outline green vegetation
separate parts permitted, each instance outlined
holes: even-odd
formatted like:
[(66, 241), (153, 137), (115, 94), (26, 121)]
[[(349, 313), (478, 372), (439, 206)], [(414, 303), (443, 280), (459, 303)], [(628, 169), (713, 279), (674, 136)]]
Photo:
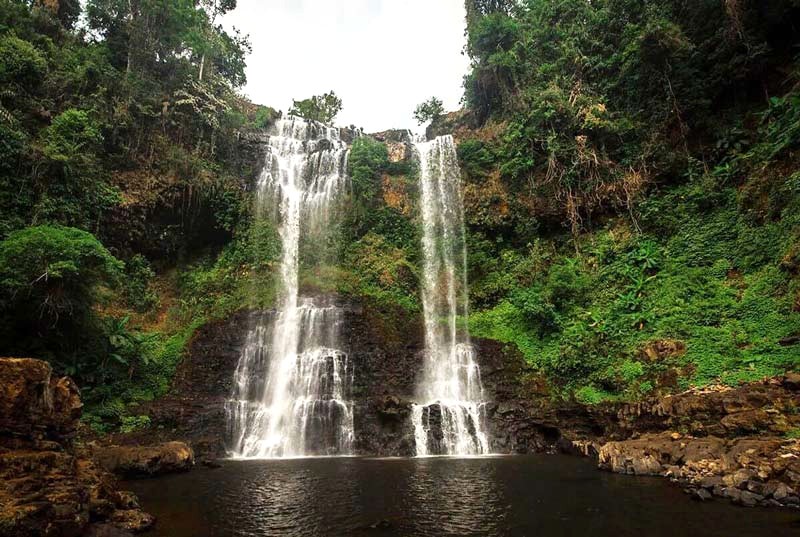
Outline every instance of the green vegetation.
[(469, 222), (474, 334), (514, 344), (559, 392), (587, 403), (638, 397), (718, 382), (733, 384), (780, 373), (800, 366), (800, 349), (786, 338), (800, 334), (800, 281), (797, 262), (800, 221), (797, 148), (800, 141), (800, 95), (793, 25), (800, 17), (797, 2), (700, 2), (606, 0), (592, 3), (581, 0), (516, 2), (467, 0), (469, 49), (474, 68), (465, 81), (472, 135), (460, 143), (459, 153), (467, 180), (466, 203)]
[(294, 100), (293, 105), (288, 114), (327, 124), (331, 124), (342, 109), (343, 104), (341, 99), (332, 91), (321, 95), (298, 101)]
[[(35, 226), (12, 232), (0, 245), (0, 324), (4, 341), (11, 342), (25, 355), (27, 351), (35, 353), (44, 351), (51, 360), (66, 366), (74, 364), (77, 357), (72, 352), (71, 345), (80, 334), (91, 334), (102, 323), (93, 310), (94, 305), (101, 300), (101, 288), (117, 286), (124, 264), (112, 256), (94, 236), (87, 232), (72, 228), (44, 226)], [(19, 334), (30, 335), (20, 338)]]
[(428, 100), (418, 105), (414, 112), (414, 118), (420, 125), (434, 121), (440, 118), (444, 113), (444, 106), (442, 101), (435, 97), (433, 97)]
[[(147, 421), (128, 415), (128, 403), (164, 394), (189, 337), (205, 320), (240, 307), (244, 301), (269, 301), (266, 293), (248, 293), (250, 268), (274, 260), (274, 233), (264, 232), (255, 240), (249, 227), (251, 200), (243, 188), (257, 161), (240, 141), (246, 131), (267, 126), (277, 115), (274, 110), (249, 104), (235, 93), (245, 83), (244, 59), (250, 47), (244, 37), (224, 31), (215, 19), (236, 6), (235, 1), (189, 2), (94, 0), (85, 3), (0, 0), (0, 282), (0, 346), (2, 354), (46, 358), (62, 373), (72, 374), (81, 386), (88, 410), (85, 418), (97, 428), (145, 426)], [(85, 28), (75, 26), (83, 9)]]
[[(609, 400), (628, 400), (720, 382), (733, 384), (796, 369), (800, 360), (800, 69), (797, 53), (798, 0), (722, 2), (718, 0), (467, 0), (468, 48), (473, 68), (465, 79), (465, 110), (446, 115), (438, 98), (419, 105), (415, 119), (456, 133), (465, 186), (473, 335), (513, 344), (559, 395), (591, 404)], [(234, 1), (91, 0), (85, 3), (0, 0), (0, 354), (41, 357), (79, 381), (87, 405), (86, 420), (98, 430), (134, 430), (150, 424), (131, 404), (163, 395), (192, 336), (201, 325), (242, 308), (271, 306), (280, 241), (272, 225), (253, 218), (252, 182), (261, 156), (248, 134), (267, 128), (281, 114), (241, 98), (248, 40), (219, 26), (218, 17), (236, 6)], [(417, 173), (414, 160), (392, 132), (355, 138), (348, 161), (352, 190), (342, 222), (323, 247), (305, 246), (301, 253), (301, 284), (306, 290), (335, 291), (359, 298), (375, 311), (419, 315), (420, 260)], [(295, 102), (290, 114), (331, 124), (343, 105), (332, 92)], [(386, 326), (402, 326), (402, 319), (387, 319)]]
[(419, 311), (419, 271), (418, 264), (419, 248), (418, 223), (412, 200), (416, 186), (416, 170), (408, 161), (390, 162), (387, 146), (368, 137), (360, 137), (354, 141), (349, 158), (349, 173), (352, 184), (351, 209), (348, 213), (341, 238), (340, 257), (346, 270), (341, 276), (339, 291), (351, 295), (366, 297), (380, 304), (395, 304), (412, 313)]

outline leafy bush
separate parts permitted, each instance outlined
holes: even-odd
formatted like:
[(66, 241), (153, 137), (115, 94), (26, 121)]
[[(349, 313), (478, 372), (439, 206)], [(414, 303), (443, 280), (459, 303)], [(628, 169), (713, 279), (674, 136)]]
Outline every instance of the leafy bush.
[(348, 172), (352, 183), (353, 193), (356, 202), (363, 212), (374, 203), (380, 187), (380, 174), (387, 170), (389, 163), (388, 151), (385, 145), (369, 137), (365, 136), (356, 139), (352, 145), (348, 162)]
[(92, 222), (96, 222), (101, 214), (119, 202), (118, 191), (100, 178), (101, 166), (98, 156), (103, 139), (98, 125), (84, 111), (69, 109), (55, 118), (50, 126), (41, 133), (42, 151), (42, 172), (39, 178), (39, 196), (34, 210), (35, 218), (41, 221), (52, 222), (81, 227), (90, 227)]
[(420, 125), (426, 123), (434, 121), (441, 117), (444, 112), (444, 106), (442, 101), (435, 97), (433, 97), (428, 100), (418, 105), (414, 112), (414, 118)]
[(27, 178), (17, 173), (21, 162), (25, 157), (25, 152), (27, 137), (25, 133), (0, 121), (0, 239), (4, 238), (12, 231), (24, 227), (30, 217), (31, 208), (34, 202), (34, 192)]
[(148, 428), (151, 423), (149, 416), (143, 415), (139, 415), (137, 416), (123, 416), (121, 420), (120, 432), (125, 433), (130, 433), (140, 429)]
[(342, 108), (342, 100), (332, 91), (325, 94), (298, 101), (294, 100), (293, 105), (289, 112), (290, 115), (298, 116), (306, 119), (328, 124), (332, 123)]
[(272, 108), (264, 106), (259, 106), (256, 111), (253, 122), (253, 127), (257, 129), (267, 129), (275, 120), (279, 114)]
[(98, 297), (98, 288), (105, 285), (112, 286), (118, 284), (124, 264), (112, 256), (94, 236), (87, 232), (72, 228), (55, 226), (36, 226), (11, 233), (0, 245), (0, 280), (2, 287), (0, 298), (0, 307), (7, 310), (13, 309), (34, 324), (56, 325), (63, 316), (79, 317), (88, 313)]
[(560, 326), (561, 319), (554, 305), (549, 301), (547, 297), (540, 288), (531, 287), (533, 288), (519, 289), (512, 294), (511, 302), (515, 305), (528, 323), (536, 327), (536, 331), (540, 337), (557, 330)]
[(0, 84), (17, 84), (26, 87), (40, 82), (46, 71), (47, 64), (45, 59), (32, 43), (11, 35), (0, 36)]
[(345, 260), (346, 266), (351, 267), (347, 279), (339, 286), (344, 293), (376, 298), (379, 303), (395, 304), (411, 311), (418, 311), (420, 306), (418, 297), (419, 279), (419, 270), (415, 264), (409, 260), (405, 251), (392, 245), (383, 236), (369, 233), (349, 248)]
[(615, 399), (613, 395), (601, 389), (599, 389), (594, 386), (589, 385), (579, 388), (575, 393), (575, 399), (583, 404), (594, 405), (614, 400)]
[(128, 304), (136, 311), (140, 313), (146, 312), (154, 308), (158, 303), (158, 296), (152, 287), (152, 281), (155, 276), (155, 274), (146, 258), (138, 253), (126, 262), (125, 267), (125, 280), (123, 288), (123, 294)]

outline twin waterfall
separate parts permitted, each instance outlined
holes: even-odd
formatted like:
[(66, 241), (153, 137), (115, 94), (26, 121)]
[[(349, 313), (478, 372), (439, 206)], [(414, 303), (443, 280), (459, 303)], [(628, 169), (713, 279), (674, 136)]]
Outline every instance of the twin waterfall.
[[(232, 457), (246, 459), (354, 454), (354, 406), (351, 395), (355, 370), (339, 340), (345, 312), (330, 298), (300, 296), (300, 268), (323, 255), (349, 184), (346, 172), (349, 152), (337, 129), (301, 119), (279, 119), (270, 132), (265, 164), (258, 182), (256, 218), (276, 220), (282, 245), (276, 311), (254, 315), (236, 371), (232, 395), (226, 406), (229, 430), (229, 450)], [(423, 270), (422, 294), (425, 326), (425, 355), (415, 404), (411, 413), (417, 455), (479, 455), (489, 453), (480, 373), (466, 328), (458, 325), (467, 319), (466, 255), (460, 173), (453, 138), (446, 135), (429, 142), (415, 144), (420, 163)]]
[(433, 454), (456, 455), (477, 455), (490, 453), (484, 422), (485, 407), (479, 369), (466, 327), (459, 328), (459, 320), (466, 322), (468, 311), (468, 292), (466, 272), (466, 251), (461, 181), (456, 148), (452, 136), (442, 136), (432, 141), (416, 144), (420, 162), (420, 198), (423, 226), (423, 272), (422, 293), (425, 328), (425, 359), (418, 395), (423, 403), (413, 405), (412, 410), (417, 456)]
[(298, 457), (316, 455), (350, 455), (353, 450), (353, 403), (349, 400), (354, 372), (346, 354), (337, 348), (343, 313), (336, 305), (321, 299), (301, 298), (299, 294), (299, 270), (301, 258), (301, 240), (322, 249), (338, 202), (346, 187), (347, 146), (339, 137), (339, 130), (299, 119), (277, 120), (271, 134), (265, 164), (258, 183), (257, 218), (277, 217), (282, 248), (277, 313), (260, 315), (252, 325), (235, 374), (233, 395), (227, 406), (231, 454), (237, 458)]

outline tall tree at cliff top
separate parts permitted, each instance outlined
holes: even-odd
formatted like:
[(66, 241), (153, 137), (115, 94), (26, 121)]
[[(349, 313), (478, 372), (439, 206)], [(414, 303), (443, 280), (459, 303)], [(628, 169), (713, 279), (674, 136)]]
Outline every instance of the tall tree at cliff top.
[(298, 116), (307, 119), (320, 122), (326, 124), (331, 124), (342, 109), (343, 105), (342, 101), (332, 90), (330, 92), (298, 101), (294, 100), (293, 105), (289, 112), (290, 115)]

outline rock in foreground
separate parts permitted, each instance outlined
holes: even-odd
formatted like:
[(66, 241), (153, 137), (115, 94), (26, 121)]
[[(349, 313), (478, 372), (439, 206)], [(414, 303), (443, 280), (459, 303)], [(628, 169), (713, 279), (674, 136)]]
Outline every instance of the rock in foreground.
[(112, 446), (95, 448), (93, 452), (94, 459), (105, 470), (128, 478), (156, 476), (171, 473), (189, 471), (194, 465), (194, 455), (192, 449), (186, 444), (182, 442), (169, 442), (154, 446)]
[[(81, 406), (78, 388), (67, 378), (55, 379), (48, 363), (31, 359), (0, 358), (0, 536), (18, 537), (37, 536), (71, 537), (93, 532), (98, 535), (129, 535), (131, 531), (142, 531), (152, 526), (155, 518), (140, 510), (134, 494), (116, 491), (113, 478), (72, 444), (80, 415)], [(96, 522), (104, 527), (93, 528)]]
[(604, 433), (600, 438), (579, 441), (574, 444), (586, 454), (596, 457), (600, 468), (623, 474), (665, 476), (681, 484), (697, 500), (706, 500), (714, 496), (726, 498), (739, 505), (800, 507), (800, 440), (787, 438), (787, 433), (797, 430), (800, 425), (800, 417), (795, 410), (800, 404), (800, 377), (790, 374), (786, 376), (748, 384), (735, 388), (721, 387), (692, 391), (647, 402), (600, 409), (595, 416)]
[(799, 507), (800, 503), (797, 493), (800, 488), (800, 441), (771, 438), (760, 439), (756, 438), (724, 439), (716, 437), (695, 438), (683, 436), (677, 433), (663, 433), (658, 435), (646, 435), (638, 439), (608, 443), (599, 448), (598, 459), (601, 468), (620, 473), (640, 475), (658, 475), (668, 477), (686, 486), (688, 491), (700, 499), (709, 498), (713, 495), (730, 499), (735, 503), (747, 506), (761, 505)]

